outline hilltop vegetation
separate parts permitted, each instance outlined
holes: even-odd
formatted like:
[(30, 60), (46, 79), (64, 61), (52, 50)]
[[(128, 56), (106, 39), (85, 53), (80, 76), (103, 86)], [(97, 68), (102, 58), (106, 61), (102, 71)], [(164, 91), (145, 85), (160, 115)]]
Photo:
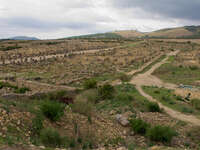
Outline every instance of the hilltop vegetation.
[(73, 36), (66, 39), (93, 39), (91, 38), (98, 39), (119, 39), (123, 38), (123, 37), (117, 34), (113, 33), (96, 33), (98, 34), (93, 34), (78, 36)]
[(153, 38), (168, 39), (172, 38), (179, 39), (199, 39), (200, 37), (200, 26), (184, 26), (186, 27), (171, 28), (158, 30), (156, 31), (144, 33), (142, 32), (130, 30), (124, 31), (118, 31), (113, 33), (115, 33), (122, 36), (122, 37), (129, 38)]

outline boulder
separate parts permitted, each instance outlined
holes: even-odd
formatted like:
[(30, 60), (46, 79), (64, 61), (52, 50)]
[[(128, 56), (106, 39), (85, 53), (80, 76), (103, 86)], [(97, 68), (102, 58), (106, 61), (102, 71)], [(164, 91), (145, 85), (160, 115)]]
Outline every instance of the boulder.
[(128, 126), (129, 123), (128, 118), (120, 114), (117, 114), (115, 118), (116, 118), (117, 122), (123, 126)]

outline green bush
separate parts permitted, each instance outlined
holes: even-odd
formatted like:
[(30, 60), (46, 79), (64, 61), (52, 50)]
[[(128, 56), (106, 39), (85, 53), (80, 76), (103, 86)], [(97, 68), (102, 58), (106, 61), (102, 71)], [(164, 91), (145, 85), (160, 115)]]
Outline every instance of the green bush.
[(160, 94), (160, 91), (159, 90), (155, 90), (154, 93), (156, 94)]
[(93, 111), (93, 105), (90, 103), (88, 103), (84, 101), (78, 100), (80, 101), (76, 101), (75, 103), (71, 105), (72, 111), (86, 116), (91, 116)]
[(136, 133), (143, 135), (145, 135), (147, 131), (150, 126), (149, 124), (140, 119), (132, 119), (131, 121), (130, 119), (130, 124), (133, 131)]
[(87, 80), (83, 83), (84, 89), (90, 89), (97, 88), (97, 81), (93, 79), (88, 79), (90, 80)]
[(76, 97), (76, 101), (83, 101), (84, 100), (90, 103), (94, 104), (98, 102), (99, 98), (97, 89), (91, 89), (84, 91), (81, 93)]
[(45, 100), (41, 105), (41, 107), (40, 108), (42, 113), (48, 118), (52, 121), (56, 121), (60, 119), (64, 114), (64, 111), (65, 105), (61, 103), (54, 101), (49, 100)]
[(98, 88), (98, 93), (100, 97), (100, 98), (105, 99), (109, 99), (113, 98), (114, 92), (114, 87), (113, 86), (109, 84), (106, 84)]
[(2, 89), (4, 87), (8, 87), (14, 89), (18, 89), (18, 87), (10, 84), (11, 83), (5, 82), (0, 82), (0, 89)]
[(191, 102), (192, 106), (196, 109), (200, 110), (200, 99), (192, 99)]
[(162, 96), (162, 100), (167, 102), (172, 101), (171, 97), (169, 96)]
[(185, 107), (183, 107), (181, 111), (184, 113), (193, 113), (194, 112), (191, 108)]
[(28, 91), (30, 91), (30, 89), (25, 87), (21, 87), (23, 88), (19, 88), (15, 90), (15, 93), (23, 94), (27, 92)]
[(198, 70), (199, 69), (198, 66), (189, 66), (190, 70)]
[(148, 130), (147, 135), (150, 139), (150, 140), (159, 142), (170, 143), (173, 137), (177, 135), (176, 131), (171, 128), (167, 126), (162, 126), (158, 125), (158, 126), (153, 127)]
[(128, 82), (130, 80), (130, 76), (127, 75), (123, 73), (122, 73), (119, 75), (119, 79), (123, 82)]
[(180, 101), (184, 101), (184, 99), (180, 96), (176, 96), (176, 99)]
[(149, 102), (147, 105), (148, 110), (151, 112), (161, 112), (161, 110), (158, 104), (159, 103), (153, 102)]
[(67, 91), (61, 90), (60, 91), (56, 91), (54, 92), (48, 93), (47, 98), (50, 100), (57, 100), (64, 97), (66, 95)]
[(41, 130), (43, 129), (43, 118), (41, 114), (38, 114), (34, 119), (33, 117), (32, 124), (32, 130), (33, 134), (35, 134), (39, 135)]
[(133, 96), (129, 94), (125, 93), (120, 93), (116, 96), (116, 100), (128, 102), (133, 100)]
[(41, 131), (40, 138), (41, 142), (46, 146), (51, 147), (60, 147), (62, 145), (63, 141), (61, 136), (60, 135), (55, 129), (51, 128), (45, 128)]

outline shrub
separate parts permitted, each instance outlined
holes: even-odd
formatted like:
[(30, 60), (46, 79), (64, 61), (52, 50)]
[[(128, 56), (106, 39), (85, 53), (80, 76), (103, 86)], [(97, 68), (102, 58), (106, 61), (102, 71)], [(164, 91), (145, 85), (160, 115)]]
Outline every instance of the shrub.
[(149, 129), (147, 133), (147, 136), (151, 139), (149, 140), (160, 142), (171, 142), (172, 138), (177, 135), (176, 131), (171, 128), (167, 126), (163, 126), (157, 125), (159, 126), (156, 126), (152, 128)]
[(124, 93), (120, 93), (116, 96), (116, 100), (123, 101), (124, 101), (128, 102), (133, 100), (133, 96), (129, 95), (131, 94)]
[(50, 100), (58, 100), (64, 97), (66, 93), (66, 91), (62, 90), (60, 91), (59, 91), (48, 93), (47, 98)]
[(91, 116), (92, 114), (93, 109), (93, 105), (90, 103), (84, 102), (86, 101), (79, 101), (81, 100), (75, 102), (75, 103), (71, 105), (72, 111), (86, 116)]
[(148, 110), (151, 112), (161, 112), (161, 110), (158, 104), (159, 103), (153, 102), (149, 102), (147, 105)]
[(123, 73), (122, 72), (119, 76), (119, 79), (123, 82), (128, 82), (130, 79), (131, 78), (127, 75)]
[(171, 101), (171, 97), (169, 96), (162, 96), (162, 100), (163, 100), (167, 102)]
[(96, 90), (92, 90), (88, 91), (88, 93), (86, 95), (88, 102), (92, 103), (93, 104), (97, 103), (99, 100), (98, 91)]
[(137, 133), (142, 135), (146, 134), (147, 130), (150, 126), (149, 124), (140, 119), (132, 119), (131, 121), (130, 119), (130, 124), (133, 131)]
[(64, 95), (65, 97), (66, 91), (62, 90), (61, 91), (57, 91), (55, 94), (55, 98), (58, 99), (63, 97)]
[(64, 111), (65, 105), (61, 103), (55, 101), (45, 100), (41, 105), (41, 107), (40, 108), (43, 114), (52, 121), (56, 121), (60, 119), (64, 114)]
[(45, 146), (54, 147), (60, 147), (62, 144), (62, 137), (60, 135), (55, 129), (51, 128), (44, 128), (41, 132), (40, 137), (41, 141)]
[(193, 110), (192, 109), (187, 107), (183, 107), (181, 111), (184, 113), (193, 113)]
[(103, 86), (98, 88), (98, 92), (99, 96), (103, 99), (111, 99), (113, 96), (114, 91), (114, 87), (113, 86), (109, 84), (107, 84), (103, 85)]
[(198, 70), (199, 69), (198, 66), (189, 66), (190, 70)]
[(97, 87), (97, 81), (93, 79), (88, 79), (90, 80), (86, 80), (83, 85), (84, 87), (84, 89), (92, 89)]
[(155, 90), (154, 93), (156, 94), (160, 94), (160, 91), (159, 90)]
[(43, 117), (42, 117), (40, 113), (40, 115), (38, 114), (34, 119), (33, 117), (32, 124), (32, 130), (33, 134), (35, 134), (39, 135), (41, 130), (43, 129)]
[(0, 89), (2, 89), (4, 87), (2, 82), (0, 82)]
[(178, 95), (177, 97), (176, 95), (176, 99), (180, 101), (184, 101), (182, 97)]
[(192, 99), (191, 102), (192, 106), (197, 109), (200, 110), (200, 99)]
[(30, 91), (30, 89), (26, 87), (21, 87), (23, 88), (19, 88), (15, 90), (15, 93), (23, 94), (27, 92), (28, 91)]
[(0, 82), (0, 89), (4, 87), (10, 87), (8, 88), (18, 89), (18, 87), (10, 84), (11, 83), (5, 82)]
[(69, 147), (74, 148), (76, 146), (76, 142), (75, 139), (71, 139), (70, 144), (69, 142)]
[(79, 101), (83, 101), (84, 100), (90, 103), (94, 104), (98, 102), (99, 98), (97, 89), (89, 89), (91, 90), (84, 91), (79, 95), (76, 97), (76, 100)]

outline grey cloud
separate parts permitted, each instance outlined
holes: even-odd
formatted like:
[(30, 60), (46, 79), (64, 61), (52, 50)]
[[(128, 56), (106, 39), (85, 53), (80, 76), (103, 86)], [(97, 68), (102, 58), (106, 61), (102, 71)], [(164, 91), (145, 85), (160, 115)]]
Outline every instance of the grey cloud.
[(12, 18), (0, 19), (0, 21), (4, 22), (4, 24), (9, 24), (7, 25), (16, 27), (25, 28), (34, 28), (48, 30), (61, 28), (78, 29), (90, 28), (96, 25), (94, 24), (96, 23), (82, 22), (71, 22), (73, 21), (65, 22), (43, 21), (38, 19), (25, 17), (14, 17), (16, 18)]
[(25, 35), (33, 34), (42, 37), (59, 37), (67, 35), (74, 35), (112, 31), (118, 29), (134, 29), (136, 28), (147, 31), (154, 29), (173, 27), (192, 24), (196, 24), (200, 23), (200, 16), (198, 13), (200, 6), (200, 0), (99, 0), (101, 1), (89, 0), (84, 1), (82, 0), (42, 0), (44, 1), (36, 0), (2, 0), (0, 8), (0, 29), (1, 27), (0, 37), (14, 35), (23, 33)]
[(199, 10), (200, 6), (200, 1), (198, 0), (112, 0), (111, 6), (112, 5), (115, 7), (125, 9), (136, 8), (140, 8), (147, 12), (154, 14), (158, 14), (162, 16), (178, 19), (198, 20), (200, 20)]

